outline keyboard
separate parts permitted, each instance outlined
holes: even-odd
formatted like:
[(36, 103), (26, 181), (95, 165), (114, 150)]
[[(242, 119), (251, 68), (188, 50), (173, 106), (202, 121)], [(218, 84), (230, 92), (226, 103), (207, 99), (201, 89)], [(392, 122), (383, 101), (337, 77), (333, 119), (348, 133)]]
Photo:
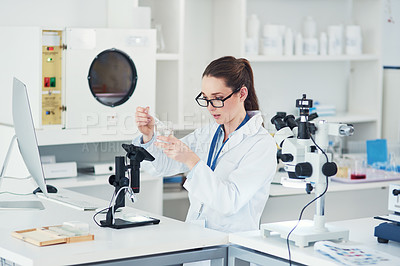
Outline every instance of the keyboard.
[(36, 195), (41, 198), (47, 200), (54, 202), (59, 203), (66, 206), (80, 210), (87, 211), (93, 211), (99, 208), (99, 206), (90, 202), (84, 200), (80, 200), (65, 194), (59, 192), (57, 193), (48, 193), (48, 197), (47, 197), (41, 193), (37, 193)]

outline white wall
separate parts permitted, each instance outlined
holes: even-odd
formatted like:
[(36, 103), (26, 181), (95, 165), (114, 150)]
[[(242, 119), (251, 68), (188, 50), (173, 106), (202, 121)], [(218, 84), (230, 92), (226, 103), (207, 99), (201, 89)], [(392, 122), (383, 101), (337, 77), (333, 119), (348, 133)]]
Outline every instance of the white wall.
[(393, 142), (400, 143), (400, 110), (399, 106), (400, 96), (400, 69), (384, 69), (383, 80), (383, 118), (382, 137), (387, 139), (389, 142)]
[(58, 0), (1, 0), (0, 17), (0, 26), (30, 26), (53, 27), (106, 27), (107, 23), (107, 0), (68, 0), (62, 1)]

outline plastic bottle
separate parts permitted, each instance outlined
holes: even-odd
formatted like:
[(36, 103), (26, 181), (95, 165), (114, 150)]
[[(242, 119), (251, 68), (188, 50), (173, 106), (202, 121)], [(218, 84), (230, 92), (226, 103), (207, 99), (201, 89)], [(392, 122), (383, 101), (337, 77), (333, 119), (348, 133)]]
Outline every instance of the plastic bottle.
[(303, 50), (304, 55), (317, 55), (319, 50), (318, 40), (315, 38), (308, 38), (303, 40), (303, 46), (304, 52)]
[(257, 16), (258, 15), (253, 14), (249, 16), (247, 23), (247, 34), (246, 45), (245, 49), (247, 54), (251, 55), (255, 55), (259, 54), (259, 40), (260, 22)]
[(315, 38), (316, 34), (316, 23), (314, 19), (310, 16), (306, 16), (303, 22), (303, 33), (304, 39), (313, 38)]
[(327, 34), (325, 32), (321, 32), (320, 34), (319, 53), (321, 55), (327, 55), (327, 51), (328, 39)]
[(356, 25), (350, 25), (346, 26), (346, 46), (345, 48), (346, 54), (353, 55), (358, 55), (362, 53), (362, 41), (361, 30), (360, 26)]
[(301, 32), (297, 33), (295, 41), (295, 55), (303, 55), (303, 38), (301, 33), (299, 33)]
[(259, 34), (260, 22), (257, 15), (253, 14), (249, 16), (247, 24), (247, 37), (250, 38), (257, 38), (258, 40)]
[(332, 25), (328, 27), (328, 54), (331, 55), (338, 55), (342, 54), (343, 33), (343, 26), (341, 25)]
[(289, 56), (293, 55), (293, 46), (294, 42), (293, 37), (293, 33), (291, 29), (289, 28), (287, 28), (285, 32), (284, 45), (284, 55), (288, 55)]
[(263, 35), (263, 54), (266, 55), (282, 55), (282, 37), (280, 33), (280, 25), (267, 24), (265, 26), (264, 24)]
[(316, 25), (315, 20), (310, 16), (308, 16), (304, 19), (303, 24), (303, 37), (304, 35), (303, 44), (303, 51), (304, 55), (317, 55), (318, 53), (318, 41), (316, 38)]

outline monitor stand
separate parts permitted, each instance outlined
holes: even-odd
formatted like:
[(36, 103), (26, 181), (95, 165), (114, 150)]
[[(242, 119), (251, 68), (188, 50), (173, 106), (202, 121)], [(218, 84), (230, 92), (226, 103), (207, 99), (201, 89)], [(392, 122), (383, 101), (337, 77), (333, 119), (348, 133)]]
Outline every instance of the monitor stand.
[[(33, 210), (31, 209), (41, 210), (45, 209), (45, 208), (41, 201), (33, 200), (31, 201), (0, 201), (0, 210), (5, 210), (3, 209), (10, 210), (14, 209), (23, 210)], [(13, 145), (16, 139), (16, 135), (15, 134), (11, 140), (7, 153), (0, 173), (0, 186), (1, 188), (1, 183), (4, 176), (7, 165), (9, 160)]]

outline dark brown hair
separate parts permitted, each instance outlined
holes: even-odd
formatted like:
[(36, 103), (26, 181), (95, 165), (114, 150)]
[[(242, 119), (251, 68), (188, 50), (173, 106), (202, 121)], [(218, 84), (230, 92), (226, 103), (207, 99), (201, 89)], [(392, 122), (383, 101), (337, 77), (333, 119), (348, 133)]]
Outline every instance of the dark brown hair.
[(226, 86), (230, 87), (233, 91), (243, 86), (247, 87), (248, 91), (248, 95), (244, 103), (245, 111), (259, 110), (258, 98), (255, 92), (254, 83), (253, 72), (251, 67), (249, 61), (243, 58), (236, 59), (235, 57), (230, 56), (226, 56), (215, 60), (210, 63), (206, 68), (202, 76), (202, 77), (207, 76), (224, 79)]

